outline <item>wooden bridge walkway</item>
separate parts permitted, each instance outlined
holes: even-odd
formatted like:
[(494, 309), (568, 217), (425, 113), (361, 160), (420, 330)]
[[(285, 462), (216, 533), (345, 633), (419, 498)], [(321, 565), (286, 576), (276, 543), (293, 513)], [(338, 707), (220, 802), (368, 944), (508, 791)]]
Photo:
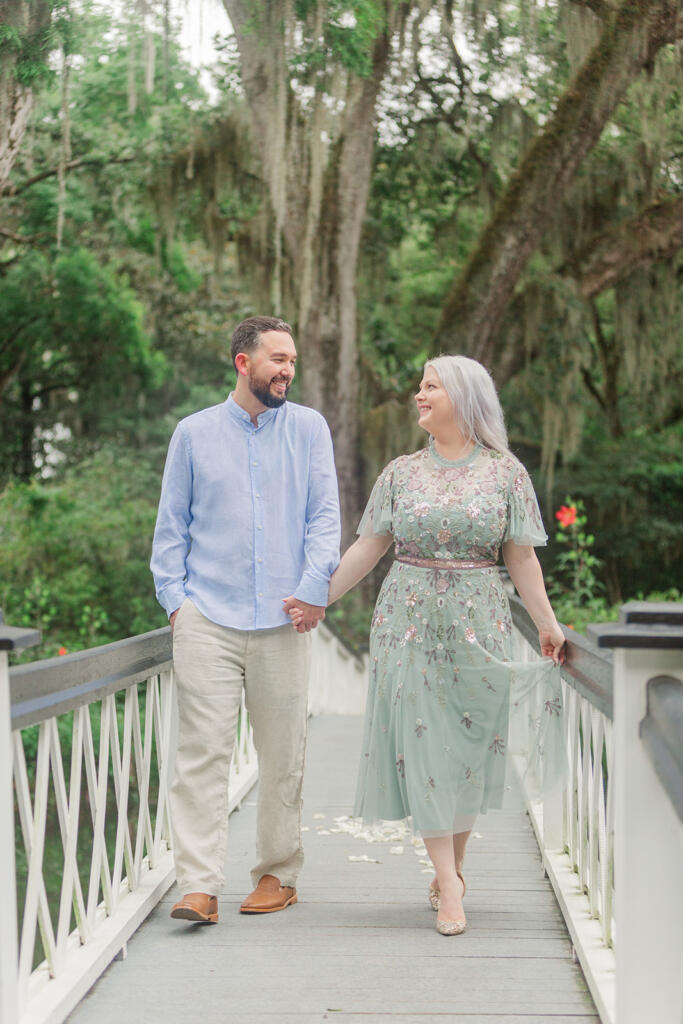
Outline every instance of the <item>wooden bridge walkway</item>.
[(231, 818), (226, 890), (219, 900), (220, 923), (211, 927), (187, 925), (168, 918), (178, 892), (174, 887), (129, 942), (126, 958), (115, 961), (69, 1018), (70, 1024), (310, 1024), (338, 1020), (348, 1024), (405, 1024), (442, 1020), (468, 1024), (598, 1024), (599, 1020), (579, 966), (573, 962), (567, 931), (550, 884), (543, 878), (539, 851), (517, 792), (510, 790), (506, 810), (480, 818), (466, 861), (468, 931), (462, 936), (445, 938), (435, 932), (435, 916), (427, 901), (428, 868), (409, 838), (373, 844), (339, 829), (345, 825), (334, 820), (350, 813), (360, 744), (361, 718), (324, 716), (311, 719), (304, 796), (306, 864), (298, 885), (299, 904), (281, 913), (256, 917), (240, 915), (237, 908), (250, 887), (249, 868), (254, 855), (255, 789)]

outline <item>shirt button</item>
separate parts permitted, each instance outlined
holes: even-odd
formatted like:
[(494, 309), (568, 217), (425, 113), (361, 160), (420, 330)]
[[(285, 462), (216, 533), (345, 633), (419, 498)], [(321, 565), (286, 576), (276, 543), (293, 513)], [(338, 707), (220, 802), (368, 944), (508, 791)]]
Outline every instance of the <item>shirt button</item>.
[(257, 559), (258, 563), (262, 563), (263, 561), (263, 559), (261, 558), (259, 558)]
[(259, 595), (259, 597), (263, 597), (263, 593), (259, 593), (258, 597)]

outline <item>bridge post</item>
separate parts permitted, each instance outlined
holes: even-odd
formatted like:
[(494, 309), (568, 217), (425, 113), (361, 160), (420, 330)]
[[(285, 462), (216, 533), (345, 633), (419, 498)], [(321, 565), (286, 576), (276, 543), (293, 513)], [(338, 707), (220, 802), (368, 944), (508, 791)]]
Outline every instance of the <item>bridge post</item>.
[(17, 984), (18, 962), (17, 909), (16, 891), (14, 805), (11, 712), (8, 651), (36, 645), (40, 639), (39, 631), (13, 628), (4, 625), (4, 619), (0, 610), (0, 909), (0, 1013), (0, 1024), (16, 1024), (18, 1015)]
[(620, 622), (590, 627), (600, 646), (614, 648), (614, 750), (616, 921), (616, 1021), (620, 1024), (640, 1024), (647, 1020), (663, 1024), (680, 1024), (683, 1007), (683, 978), (681, 959), (683, 935), (683, 886), (680, 879), (683, 860), (683, 823), (668, 791), (662, 785), (643, 740), (643, 723), (648, 715), (648, 683), (663, 673), (683, 680), (683, 605), (633, 602), (622, 607)]

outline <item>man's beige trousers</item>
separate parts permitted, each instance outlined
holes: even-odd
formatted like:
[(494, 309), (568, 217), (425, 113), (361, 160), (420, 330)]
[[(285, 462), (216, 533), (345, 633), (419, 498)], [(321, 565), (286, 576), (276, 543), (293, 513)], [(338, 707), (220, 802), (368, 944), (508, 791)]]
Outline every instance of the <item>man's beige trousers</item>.
[(222, 893), (228, 822), (228, 781), (243, 687), (259, 764), (257, 823), (257, 862), (251, 871), (254, 886), (265, 873), (276, 876), (283, 885), (294, 886), (303, 862), (301, 835), (301, 792), (305, 751), (311, 634), (299, 634), (290, 626), (248, 632), (220, 626), (205, 618), (187, 598), (176, 616), (173, 634), (173, 654), (179, 710), (179, 730), (174, 781), (171, 790), (171, 819), (177, 879), (180, 892)]

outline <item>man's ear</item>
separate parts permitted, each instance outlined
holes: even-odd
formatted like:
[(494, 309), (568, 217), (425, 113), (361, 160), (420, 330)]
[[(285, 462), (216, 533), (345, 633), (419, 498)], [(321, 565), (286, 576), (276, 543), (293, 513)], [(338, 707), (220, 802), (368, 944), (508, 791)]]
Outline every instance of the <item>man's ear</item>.
[(249, 359), (248, 355), (245, 353), (238, 353), (235, 358), (235, 363), (237, 371), (240, 375), (248, 375)]

